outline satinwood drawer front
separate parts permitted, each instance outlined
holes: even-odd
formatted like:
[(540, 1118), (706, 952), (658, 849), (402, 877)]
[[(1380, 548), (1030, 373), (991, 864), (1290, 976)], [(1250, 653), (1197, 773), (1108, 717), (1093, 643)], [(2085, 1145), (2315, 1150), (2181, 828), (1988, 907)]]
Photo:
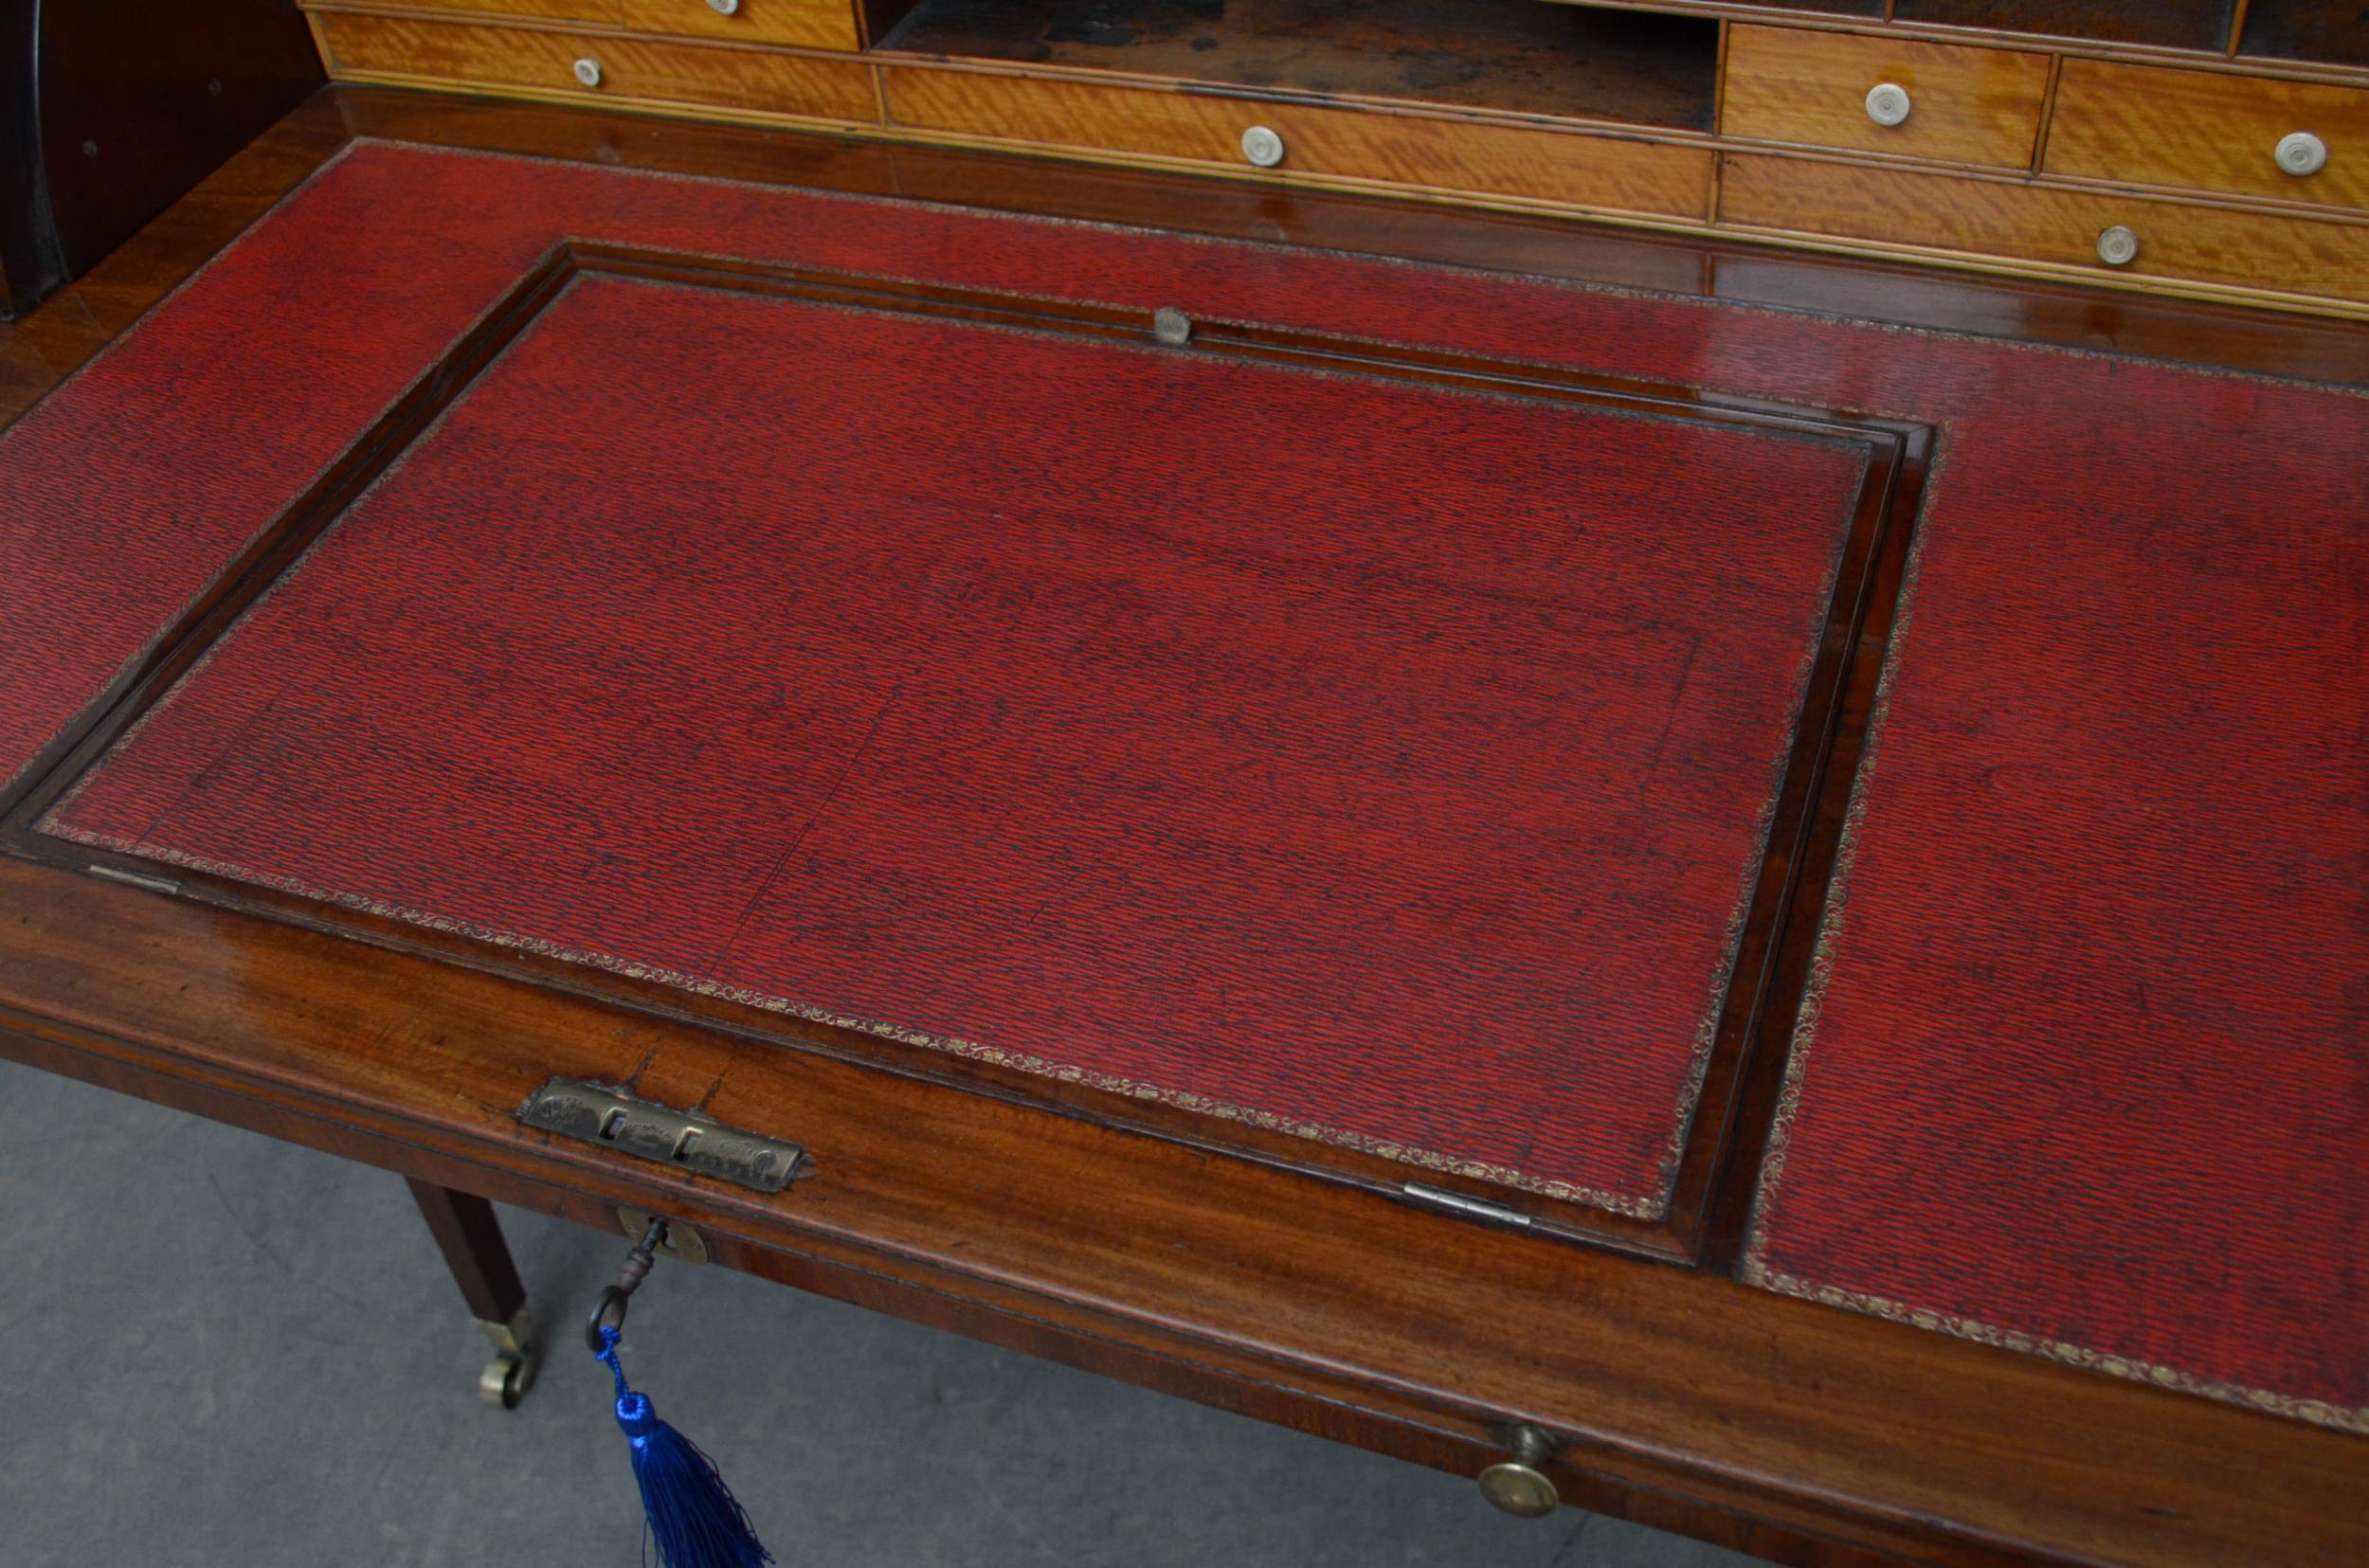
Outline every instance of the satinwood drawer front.
[(315, 15), (332, 74), (337, 76), (423, 78), (589, 98), (703, 105), (750, 112), (841, 120), (873, 120), (877, 116), (867, 67), (857, 63), (702, 45), (660, 43), (630, 37), (449, 24), (397, 17), (323, 12)]
[[(1778, 157), (1730, 155), (1721, 183), (1720, 217), (1727, 224), (2081, 267), (2103, 278), (2127, 274), (2357, 299), (2369, 297), (2369, 224), (2320, 221), (2007, 182)], [(2136, 252), (2120, 267), (2100, 260), (2101, 237), (2126, 228)]]
[(615, 26), (622, 21), (622, 0), (430, 0), (437, 9), (548, 20), (575, 21)]
[(708, 37), (736, 41), (853, 51), (862, 47), (854, 16), (854, 0), (728, 0), (729, 11), (719, 10), (707, 0), (623, 0), (624, 24), (635, 30), (651, 33)]
[(1274, 136), (1274, 171), (1538, 200), (1577, 207), (1698, 218), (1708, 206), (1713, 154), (1704, 148), (1395, 114), (1256, 100), (1205, 92), (1161, 90), (913, 67), (893, 67), (881, 72), (891, 123), (948, 133), (1225, 165), (1247, 173), (1257, 171), (1244, 147), (1245, 133), (1262, 127)]
[[(2369, 90), (2070, 59), (2065, 62), (2044, 165), (2050, 173), (2369, 207)], [(2282, 167), (2281, 145), (2287, 145), (2295, 171)]]
[(1726, 67), (1722, 131), (1733, 136), (1908, 155), (1950, 162), (2020, 168), (2031, 162), (2042, 113), (2049, 65), (2047, 55), (1768, 27), (1736, 26), (1731, 29)]

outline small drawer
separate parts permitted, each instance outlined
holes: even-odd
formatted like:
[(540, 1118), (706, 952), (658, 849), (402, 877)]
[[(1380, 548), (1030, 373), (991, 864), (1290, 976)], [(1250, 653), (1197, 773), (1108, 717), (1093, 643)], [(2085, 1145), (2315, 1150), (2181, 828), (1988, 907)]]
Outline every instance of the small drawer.
[(1706, 148), (1371, 111), (1255, 100), (1203, 91), (1178, 91), (895, 65), (881, 70), (890, 123), (949, 134), (1217, 165), (1240, 172), (1386, 183), (1395, 187), (1528, 199), (1577, 207), (1701, 219), (1709, 204), (1713, 155)]
[(1905, 155), (1972, 165), (2026, 168), (2033, 158), (2046, 94), (2050, 60), (2043, 54), (1776, 27), (1731, 26), (1723, 87), (1722, 131), (1729, 136)]
[[(1720, 223), (1795, 234), (1821, 235), (2079, 268), (2103, 278), (2128, 277), (2211, 283), (2347, 299), (2369, 299), (2369, 224), (2323, 221), (1943, 174), (1778, 157), (1729, 155), (1721, 180)], [(2110, 230), (2126, 230), (2135, 252), (2120, 266), (2102, 260), (2101, 243)]]
[(448, 24), (388, 16), (316, 11), (315, 19), (329, 69), (337, 78), (428, 80), (588, 99), (710, 106), (738, 111), (844, 121), (877, 121), (869, 67), (858, 63), (691, 44), (668, 44), (629, 37)]
[(2369, 91), (2190, 70), (2068, 59), (2064, 64), (2044, 163), (2047, 172), (2125, 183), (2172, 187), (2369, 208)]
[[(506, 16), (545, 20), (573, 21), (616, 26), (622, 22), (621, 0), (420, 0), (421, 5), (440, 10), (479, 12), (494, 16)], [(318, 9), (306, 0), (301, 0), (303, 9)]]
[(623, 0), (624, 25), (636, 31), (848, 51), (862, 47), (855, 17), (855, 0)]

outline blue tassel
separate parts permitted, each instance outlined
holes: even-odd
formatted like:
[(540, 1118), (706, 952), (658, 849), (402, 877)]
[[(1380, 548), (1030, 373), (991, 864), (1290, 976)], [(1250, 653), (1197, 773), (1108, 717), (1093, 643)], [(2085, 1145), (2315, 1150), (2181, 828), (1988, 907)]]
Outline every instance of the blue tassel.
[(757, 1540), (747, 1516), (703, 1451), (656, 1415), (648, 1397), (629, 1388), (617, 1355), (619, 1330), (605, 1326), (600, 1330), (603, 1346), (597, 1357), (615, 1374), (617, 1420), (630, 1442), (632, 1465), (642, 1495), (650, 1535), (665, 1568), (757, 1568), (775, 1561)]

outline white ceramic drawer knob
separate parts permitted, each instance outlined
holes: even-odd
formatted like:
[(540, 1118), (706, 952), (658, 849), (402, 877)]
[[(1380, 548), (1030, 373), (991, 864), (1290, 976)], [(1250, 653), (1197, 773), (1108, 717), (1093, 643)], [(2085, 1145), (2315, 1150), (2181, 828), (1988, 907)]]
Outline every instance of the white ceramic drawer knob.
[(2109, 266), (2126, 266), (2137, 257), (2140, 247), (2138, 236), (2128, 226), (2117, 225), (2104, 229), (2097, 238), (2096, 248), (2100, 260)]
[(2327, 148), (2319, 136), (2307, 132), (2294, 132), (2281, 138), (2274, 147), (2274, 159), (2279, 168), (2288, 175), (2300, 177), (2314, 174), (2324, 167), (2327, 158)]
[(1282, 137), (1273, 130), (1263, 126), (1253, 126), (1242, 134), (1240, 144), (1243, 154), (1250, 163), (1260, 168), (1272, 168), (1280, 164), (1286, 155)]
[(720, 15), (729, 16), (735, 15), (739, 8), (740, 0), (705, 0), (710, 9)]
[(598, 62), (590, 58), (580, 58), (573, 63), (572, 71), (575, 78), (583, 86), (589, 88), (601, 85), (603, 79), (602, 69)]
[(1882, 82), (1870, 89), (1865, 99), (1866, 113), (1874, 123), (1888, 127), (1900, 125), (1909, 117), (1911, 102), (1908, 91), (1897, 83)]

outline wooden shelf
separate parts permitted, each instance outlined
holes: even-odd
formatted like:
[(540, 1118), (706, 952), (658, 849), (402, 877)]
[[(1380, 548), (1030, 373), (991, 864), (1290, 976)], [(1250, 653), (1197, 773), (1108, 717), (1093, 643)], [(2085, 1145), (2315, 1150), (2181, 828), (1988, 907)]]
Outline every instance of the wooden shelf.
[(989, 0), (924, 0), (877, 45), (877, 51), (1117, 72), (1325, 97), (1389, 99), (1700, 131), (1710, 129), (1715, 91), (1718, 25), (1704, 18), (1511, 0), (1383, 0), (1348, 7), (1328, 0), (1040, 0), (1010, 5)]
[(2128, 45), (2217, 52), (2225, 51), (2233, 23), (2233, 0), (1898, 0), (1892, 16), (1899, 23), (1957, 27)]

